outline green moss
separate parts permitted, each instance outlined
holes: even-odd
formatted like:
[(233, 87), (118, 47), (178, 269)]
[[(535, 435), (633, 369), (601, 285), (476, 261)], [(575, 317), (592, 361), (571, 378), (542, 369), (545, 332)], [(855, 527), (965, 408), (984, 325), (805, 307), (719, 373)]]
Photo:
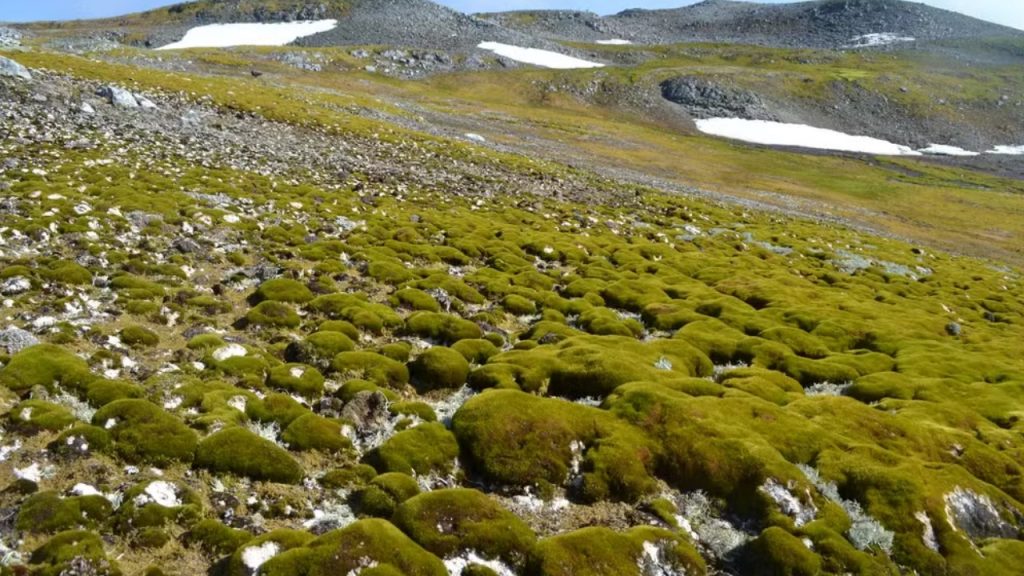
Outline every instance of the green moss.
[(368, 485), (352, 494), (350, 501), (355, 511), (362, 515), (390, 518), (398, 505), (419, 493), (419, 487), (415, 480), (410, 475), (394, 472), (380, 475), (373, 478)]
[(160, 340), (159, 336), (154, 332), (144, 327), (136, 325), (132, 325), (121, 330), (120, 334), (120, 338), (123, 343), (133, 348), (143, 348), (155, 346)]
[(340, 353), (355, 350), (355, 345), (350, 337), (341, 332), (322, 330), (309, 335), (305, 340), (290, 343), (286, 350), (286, 357), (293, 362), (299, 362), (323, 368), (329, 367), (331, 361)]
[(242, 545), (226, 560), (224, 567), (224, 576), (249, 576), (253, 571), (244, 563), (243, 555), (247, 549), (259, 547), (269, 542), (273, 542), (281, 552), (270, 561), (260, 566), (259, 573), (264, 576), (287, 576), (305, 574), (305, 569), (309, 567), (300, 561), (296, 563), (294, 557), (295, 553), (305, 551), (305, 546), (314, 540), (314, 536), (307, 531), (283, 528), (279, 528), (253, 538)]
[(210, 351), (225, 345), (225, 341), (217, 334), (200, 334), (195, 336), (190, 339), (187, 345), (188, 348), (193, 350)]
[(290, 448), (298, 450), (318, 450), (326, 452), (339, 452), (351, 449), (352, 445), (348, 438), (342, 435), (341, 425), (333, 421), (316, 414), (308, 413), (293, 420), (283, 432), (281, 438)]
[(369, 483), (372, 479), (378, 475), (377, 471), (371, 466), (367, 464), (359, 464), (349, 467), (331, 470), (327, 471), (319, 480), (320, 484), (326, 488), (331, 489), (341, 489), (350, 490), (354, 488), (362, 487)]
[(53, 391), (56, 385), (74, 388), (78, 388), (95, 378), (90, 372), (86, 361), (58, 346), (49, 344), (41, 344), (24, 349), (13, 356), (10, 361), (0, 372), (0, 383), (17, 392), (26, 391), (38, 385)]
[(18, 530), (36, 533), (53, 533), (77, 528), (94, 527), (105, 520), (112, 512), (112, 505), (104, 497), (84, 497), (62, 498), (57, 492), (47, 491), (34, 494), (25, 500), (18, 512), (15, 524)]
[(820, 560), (815, 553), (807, 549), (800, 539), (777, 527), (769, 527), (762, 532), (760, 536), (748, 545), (744, 552), (750, 567), (767, 576), (814, 576), (820, 574), (821, 566)]
[(231, 528), (216, 520), (208, 519), (197, 522), (185, 536), (185, 541), (190, 544), (199, 546), (202, 550), (208, 554), (219, 556), (229, 555), (233, 553), (244, 544), (252, 540), (253, 536), (248, 531)]
[(28, 400), (20, 403), (12, 409), (9, 415), (12, 426), (27, 432), (34, 433), (41, 430), (58, 431), (65, 429), (76, 422), (76, 418), (68, 409), (61, 406), (40, 400)]
[(111, 576), (119, 576), (121, 572), (116, 563), (107, 559), (102, 542), (99, 536), (91, 532), (75, 530), (63, 532), (54, 536), (32, 552), (30, 559), (31, 564), (40, 566), (34, 573), (44, 576), (56, 576), (69, 573), (75, 560), (81, 558), (92, 564), (99, 574), (105, 574)]
[(433, 340), (445, 345), (450, 345), (460, 340), (481, 338), (483, 334), (482, 330), (474, 323), (448, 314), (428, 312), (417, 312), (408, 318), (405, 325), (406, 331), (410, 334)]
[(460, 353), (470, 364), (485, 364), (492, 357), (499, 353), (500, 349), (493, 343), (484, 339), (465, 339), (457, 342), (450, 347)]
[(303, 364), (289, 363), (272, 368), (269, 372), (267, 379), (267, 386), (291, 392), (307, 398), (317, 398), (322, 395), (325, 380), (322, 374), (315, 368)]
[(417, 357), (409, 366), (410, 379), (420, 393), (440, 389), (452, 389), (461, 387), (467, 381), (470, 371), (469, 364), (462, 354), (450, 348), (438, 347), (432, 347)]
[(201, 441), (196, 450), (196, 466), (216, 472), (224, 472), (259, 480), (286, 483), (297, 483), (302, 479), (303, 471), (301, 467), (286, 451), (272, 443), (243, 428), (233, 427), (218, 432)]
[(256, 290), (251, 297), (252, 303), (257, 304), (266, 301), (271, 301), (301, 304), (313, 300), (314, 296), (310, 289), (301, 283), (295, 280), (286, 278), (278, 278), (263, 282)]
[(370, 277), (381, 282), (397, 286), (413, 279), (414, 275), (402, 263), (389, 261), (375, 261), (370, 263), (367, 270)]
[(396, 361), (404, 363), (408, 361), (412, 351), (412, 345), (406, 342), (394, 342), (380, 346), (377, 352)]
[(122, 380), (114, 380), (98, 379), (91, 382), (88, 386), (86, 392), (86, 399), (92, 406), (102, 407), (117, 400), (125, 399), (140, 398), (144, 396), (145, 392), (142, 387), (130, 382)]
[(536, 303), (522, 296), (514, 294), (509, 294), (502, 301), (502, 306), (508, 313), (519, 316), (531, 315), (536, 313)]
[(330, 532), (311, 542), (301, 560), (283, 555), (273, 558), (261, 567), (261, 573), (276, 576), (314, 576), (332, 574), (344, 574), (361, 569), (363, 574), (371, 573), (364, 566), (374, 563), (377, 576), (390, 576), (404, 574), (420, 576), (447, 576), (447, 571), (441, 561), (411, 540), (389, 522), (377, 519), (365, 519), (357, 522), (343, 529)]
[(654, 528), (636, 528), (625, 533), (618, 533), (603, 527), (592, 527), (540, 540), (531, 561), (531, 572), (545, 576), (567, 576), (583, 573), (595, 575), (642, 576), (640, 560), (645, 542), (651, 542), (661, 550), (661, 557), (677, 571), (687, 574), (705, 574), (706, 567), (693, 547), (671, 532)]
[(396, 291), (393, 297), (395, 302), (399, 305), (418, 311), (440, 312), (440, 306), (433, 296), (422, 290), (414, 288), (405, 288)]
[(407, 474), (427, 475), (432, 472), (446, 473), (452, 469), (455, 460), (459, 454), (459, 448), (454, 436), (440, 423), (433, 422), (423, 424), (397, 433), (380, 446), (367, 453), (365, 460), (381, 472), (401, 472)]
[(197, 445), (196, 434), (178, 419), (161, 408), (145, 400), (139, 399), (124, 399), (108, 404), (96, 412), (93, 418), (93, 424), (108, 429), (113, 441), (112, 449), (128, 462), (162, 465), (176, 461), (191, 462)]
[(395, 513), (393, 522), (416, 542), (432, 553), (442, 558), (454, 555), (462, 551), (473, 550), (487, 558), (499, 558), (511, 565), (518, 566), (524, 564), (534, 545), (536, 538), (533, 532), (524, 522), (479, 491), (467, 489), (445, 489), (422, 494), (409, 499), (400, 505)]
[(270, 300), (261, 302), (251, 309), (246, 315), (246, 319), (250, 324), (258, 326), (268, 327), (297, 328), (301, 322), (301, 319), (295, 310), (289, 304)]
[(73, 438), (79, 438), (85, 441), (89, 450), (104, 451), (109, 450), (111, 443), (110, 432), (100, 427), (84, 424), (79, 424), (63, 432), (60, 436), (47, 447), (52, 452), (63, 455), (79, 456), (79, 448), (73, 445)]
[(404, 364), (382, 355), (370, 352), (352, 351), (338, 354), (334, 359), (332, 365), (335, 371), (348, 378), (360, 378), (369, 380), (381, 386), (394, 387), (401, 387), (409, 382), (409, 372)]

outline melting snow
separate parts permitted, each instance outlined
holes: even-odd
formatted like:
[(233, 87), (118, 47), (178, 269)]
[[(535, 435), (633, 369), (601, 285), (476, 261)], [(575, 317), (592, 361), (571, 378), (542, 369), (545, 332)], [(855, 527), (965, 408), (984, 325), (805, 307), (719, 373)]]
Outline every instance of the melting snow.
[(268, 541), (258, 546), (252, 546), (244, 549), (242, 553), (242, 562), (253, 572), (257, 572), (258, 568), (279, 553), (280, 547), (278, 543), (272, 541)]
[(1016, 146), (998, 145), (1000, 146), (995, 146), (992, 150), (988, 151), (989, 154), (1008, 155), (1024, 155), (1024, 145)]
[(478, 48), (490, 51), (496, 54), (518, 62), (556, 69), (596, 68), (603, 67), (603, 64), (584, 60), (551, 51), (531, 48), (526, 48), (494, 42), (483, 42), (478, 45)]
[(337, 26), (337, 20), (326, 20), (271, 23), (246, 23), (214, 24), (191, 28), (180, 41), (157, 48), (163, 50), (191, 48), (212, 48), (238, 46), (283, 46), (291, 43), (300, 38), (332, 30)]
[(909, 147), (870, 137), (849, 135), (841, 132), (798, 124), (791, 124), (758, 120), (749, 120), (737, 118), (710, 118), (696, 121), (697, 129), (707, 134), (765, 145), (796, 146), (807, 148), (884, 155), (918, 156), (922, 154)]
[(917, 38), (906, 36), (900, 36), (894, 33), (872, 33), (855, 37), (850, 40), (851, 44), (847, 47), (864, 47), (881, 46), (905, 42), (913, 42)]
[(166, 508), (181, 506), (181, 502), (177, 495), (177, 489), (172, 483), (162, 480), (158, 480), (149, 483), (142, 494), (136, 497), (135, 502), (136, 506), (142, 506), (151, 502)]
[(927, 147), (918, 151), (922, 153), (933, 155), (958, 156), (971, 157), (980, 155), (979, 153), (963, 149), (955, 146), (936, 144), (932, 143)]
[(456, 576), (463, 574), (465, 569), (471, 564), (475, 564), (487, 567), (499, 576), (515, 576), (515, 571), (505, 564), (498, 560), (488, 560), (482, 557), (474, 551), (470, 550), (457, 555), (445, 558), (444, 563), (449, 575)]
[(37, 483), (42, 479), (42, 471), (37, 463), (34, 463), (29, 466), (24, 468), (14, 468), (14, 476), (19, 479), (26, 480)]
[(247, 352), (244, 347), (236, 343), (232, 343), (221, 347), (214, 351), (212, 355), (216, 361), (221, 362), (230, 358), (246, 356)]
[(631, 45), (632, 43), (631, 41), (623, 39), (611, 39), (607, 40), (599, 40), (595, 43), (602, 45)]

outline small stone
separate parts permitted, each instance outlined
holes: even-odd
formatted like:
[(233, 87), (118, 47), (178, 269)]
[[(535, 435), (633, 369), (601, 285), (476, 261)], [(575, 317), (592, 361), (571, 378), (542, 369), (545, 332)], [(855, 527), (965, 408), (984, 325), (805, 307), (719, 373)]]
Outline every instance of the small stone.
[(960, 336), (962, 332), (962, 328), (960, 324), (956, 322), (949, 322), (945, 328), (948, 335), (956, 337)]
[(124, 108), (139, 108), (139, 103), (131, 92), (122, 88), (114, 86), (105, 86), (97, 91), (97, 95), (107, 99), (113, 106)]

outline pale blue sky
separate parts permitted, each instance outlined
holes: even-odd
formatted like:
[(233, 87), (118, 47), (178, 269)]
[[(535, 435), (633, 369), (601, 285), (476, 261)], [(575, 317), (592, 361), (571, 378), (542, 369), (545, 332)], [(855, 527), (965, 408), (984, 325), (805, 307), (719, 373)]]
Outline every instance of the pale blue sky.
[[(0, 0), (0, 21), (19, 21), (88, 18), (111, 16), (177, 3), (173, 0)], [(443, 0), (439, 2), (467, 12), (490, 11), (535, 8), (557, 8), (584, 9), (602, 13), (612, 13), (628, 8), (661, 8), (692, 4), (696, 0)], [(922, 0), (928, 4), (969, 14), (973, 16), (1024, 29), (1024, 0)], [(781, 3), (787, 0), (763, 0), (768, 2)]]

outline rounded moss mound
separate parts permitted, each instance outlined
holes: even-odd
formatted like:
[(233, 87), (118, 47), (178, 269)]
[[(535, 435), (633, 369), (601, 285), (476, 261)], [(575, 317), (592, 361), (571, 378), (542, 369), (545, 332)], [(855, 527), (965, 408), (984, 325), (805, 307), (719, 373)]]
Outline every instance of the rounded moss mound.
[(196, 450), (195, 465), (215, 472), (224, 472), (259, 480), (284, 483), (297, 483), (302, 479), (303, 471), (300, 465), (284, 449), (244, 428), (234, 427), (218, 432), (201, 441)]
[(252, 534), (244, 530), (231, 528), (214, 519), (207, 519), (196, 523), (184, 537), (186, 544), (198, 546), (205, 552), (212, 555), (221, 556), (232, 554), (239, 548), (253, 538)]
[(409, 373), (407, 367), (402, 363), (377, 353), (361, 351), (352, 351), (338, 354), (334, 359), (332, 364), (335, 371), (343, 376), (368, 380), (381, 386), (390, 387), (401, 387), (409, 382)]
[(397, 433), (380, 446), (366, 454), (366, 461), (381, 472), (397, 472), (424, 475), (434, 471), (441, 472), (450, 471), (459, 453), (459, 448), (454, 436), (441, 423), (431, 422)]
[[(31, 564), (39, 566), (32, 573), (41, 576), (54, 576), (77, 573), (100, 574), (111, 576), (118, 576), (122, 573), (114, 561), (107, 559), (101, 538), (92, 532), (77, 530), (62, 532), (51, 538), (32, 553), (29, 560)], [(90, 571), (81, 572), (83, 566)]]
[(322, 330), (309, 335), (306, 339), (290, 343), (285, 352), (286, 359), (292, 362), (308, 364), (324, 369), (329, 368), (332, 360), (340, 353), (355, 350), (355, 345), (351, 337), (341, 332)]
[(252, 325), (267, 327), (295, 328), (302, 322), (296, 311), (289, 305), (285, 303), (274, 301), (265, 301), (258, 304), (249, 311), (246, 316), (246, 320)]
[(760, 536), (749, 544), (744, 550), (744, 561), (748, 568), (766, 576), (814, 576), (821, 573), (821, 562), (819, 557), (807, 548), (801, 540), (778, 527), (769, 527), (762, 532)]
[(269, 372), (267, 380), (268, 386), (294, 393), (307, 398), (316, 398), (322, 395), (324, 386), (324, 376), (315, 368), (303, 364), (291, 363), (272, 368)]
[(159, 336), (153, 331), (141, 326), (134, 325), (123, 328), (119, 334), (122, 342), (127, 345), (133, 348), (143, 348), (155, 346), (159, 343)]
[(405, 327), (408, 333), (435, 341), (449, 346), (460, 340), (467, 339), (477, 339), (482, 337), (483, 333), (479, 326), (472, 322), (458, 317), (442, 313), (424, 312), (418, 312), (407, 318)]
[(308, 576), (334, 574), (371, 573), (365, 566), (372, 565), (373, 573), (383, 575), (448, 576), (448, 572), (441, 560), (422, 548), (389, 522), (378, 519), (364, 519), (343, 529), (330, 532), (309, 543), (305, 549), (305, 554), (285, 554), (271, 559), (260, 568), (260, 576)]
[(68, 409), (62, 406), (40, 400), (27, 400), (15, 406), (10, 413), (11, 426), (26, 433), (33, 433), (43, 430), (60, 431), (74, 424), (77, 420)]
[(398, 505), (419, 493), (419, 487), (415, 479), (405, 473), (386, 473), (375, 477), (364, 487), (351, 495), (349, 501), (355, 511), (362, 516), (373, 516), (385, 518), (390, 518)]
[(309, 302), (315, 297), (307, 286), (295, 280), (286, 278), (278, 278), (266, 281), (260, 285), (251, 297), (251, 301), (255, 304), (266, 301), (286, 302), (299, 304)]
[(317, 450), (325, 452), (339, 452), (352, 448), (351, 440), (342, 435), (342, 428), (340, 424), (316, 414), (308, 413), (291, 422), (282, 434), (281, 438), (290, 448), (298, 450)]
[(109, 517), (113, 509), (111, 503), (101, 496), (93, 496), (62, 498), (57, 492), (47, 491), (34, 494), (24, 501), (18, 513), (15, 526), (19, 530), (35, 533), (51, 533), (85, 527), (92, 527)]
[(536, 313), (536, 304), (532, 301), (522, 296), (514, 294), (509, 294), (502, 300), (502, 307), (509, 313), (518, 316), (524, 316)]
[(42, 386), (53, 392), (55, 385), (73, 388), (79, 388), (95, 378), (90, 372), (87, 362), (59, 346), (48, 344), (40, 344), (25, 349), (14, 355), (0, 373), (0, 383), (16, 392), (26, 391), (36, 386)]
[(414, 288), (405, 288), (395, 292), (393, 299), (399, 305), (418, 311), (440, 312), (440, 306), (433, 296), (424, 291)]
[(197, 435), (181, 421), (161, 408), (145, 400), (139, 399), (123, 399), (108, 404), (96, 412), (93, 418), (93, 424), (108, 430), (113, 441), (112, 446), (115, 452), (127, 461), (133, 463), (146, 463), (156, 465), (164, 465), (174, 461), (191, 462), (197, 445)]
[(484, 339), (465, 339), (457, 342), (450, 347), (461, 354), (465, 359), (472, 364), (484, 364), (492, 357), (500, 353), (500, 349), (493, 343)]
[(453, 349), (442, 347), (434, 347), (429, 349), (415, 359), (409, 366), (410, 377), (412, 382), (419, 392), (425, 392), (440, 389), (452, 389), (461, 387), (467, 381), (470, 370), (469, 363), (463, 355)]
[(548, 538), (539, 542), (531, 560), (530, 573), (546, 576), (573, 576), (579, 574), (599, 576), (641, 576), (652, 573), (677, 573), (701, 575), (706, 574), (706, 565), (693, 547), (673, 533), (662, 529), (643, 527), (635, 528), (625, 533), (619, 533), (604, 527), (590, 527)]
[(444, 489), (418, 495), (401, 504), (394, 515), (393, 522), (421, 546), (440, 557), (446, 557), (462, 551), (473, 550), (489, 558), (499, 558), (507, 563), (518, 566), (525, 562), (536, 541), (535, 534), (524, 522), (481, 492), (469, 489)]

